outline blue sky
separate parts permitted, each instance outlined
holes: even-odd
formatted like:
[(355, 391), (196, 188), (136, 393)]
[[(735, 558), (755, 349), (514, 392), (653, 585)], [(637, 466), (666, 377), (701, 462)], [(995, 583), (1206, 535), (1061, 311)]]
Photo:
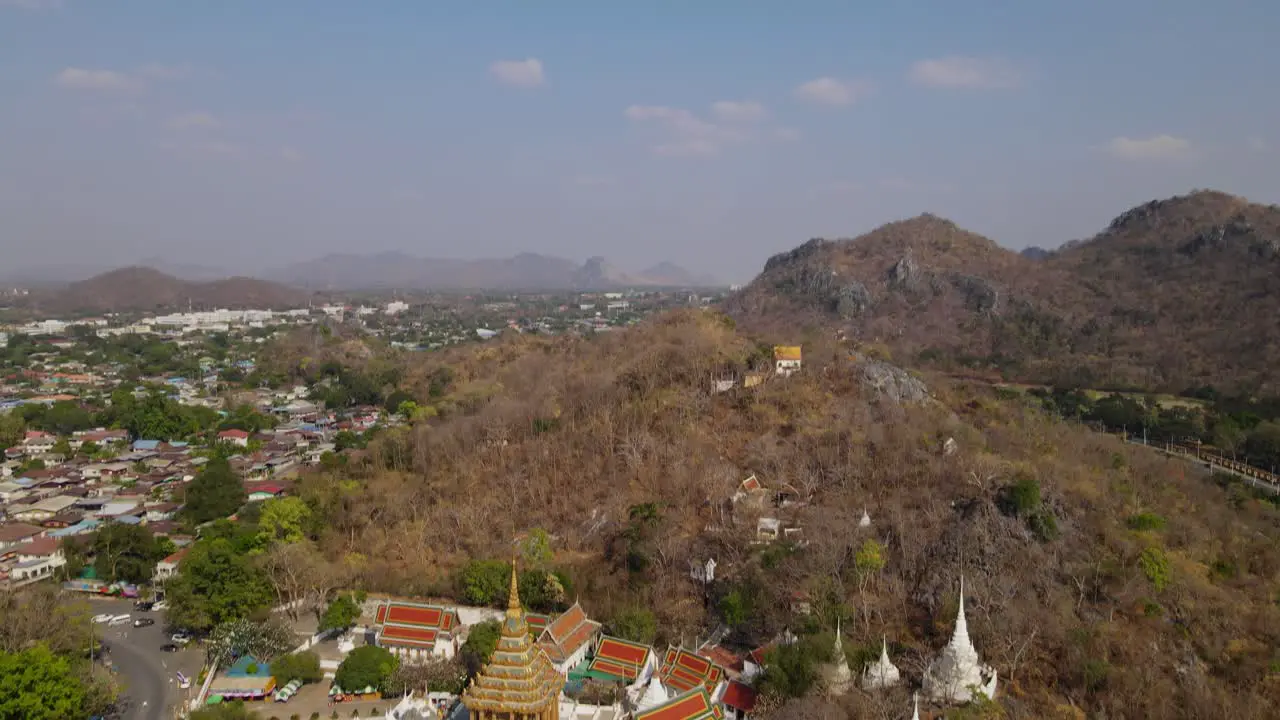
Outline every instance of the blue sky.
[(816, 236), (853, 236), (892, 220), (931, 210), (1013, 248), (1090, 236), (1126, 207), (1207, 186), (1268, 203), (1280, 201), (1280, 94), (1274, 90), (1280, 63), (1280, 3), (1170, 0), (799, 2), (483, 2), (343, 0), (0, 0), (0, 269), (60, 263), (126, 264), (149, 258), (222, 266), (241, 272), (336, 252), (405, 251), (424, 256), (489, 257), (532, 251), (581, 260), (597, 253), (633, 270), (667, 259), (735, 282), (751, 278), (768, 256)]

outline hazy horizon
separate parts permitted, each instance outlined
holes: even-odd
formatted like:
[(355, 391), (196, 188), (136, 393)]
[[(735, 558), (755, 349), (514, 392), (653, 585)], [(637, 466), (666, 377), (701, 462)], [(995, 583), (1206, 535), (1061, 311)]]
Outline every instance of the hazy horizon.
[(50, 266), (117, 267), (157, 258), (169, 265), (204, 265), (243, 275), (336, 253), (402, 252), (421, 257), (476, 259), (534, 253), (580, 261), (597, 254), (632, 272), (666, 260), (726, 282), (745, 282), (773, 255), (815, 237), (853, 237), (896, 219), (931, 211), (1015, 250), (1093, 236), (1121, 211), (1148, 200), (1209, 187), (1270, 204), (1280, 198), (1280, 175), (1274, 172), (1280, 112), (1270, 70), (1280, 66), (1280, 8), (1254, 2), (1194, 3), (1184, 0), (1033, 4), (920, 2), (859, 11), (846, 3), (812, 0), (782, 14), (724, 3), (604, 6), (575, 3), (356, 3), (333, 0), (193, 4), (135, 0), (0, 0), (0, 90), (7, 101), (0, 123), (0, 275)]

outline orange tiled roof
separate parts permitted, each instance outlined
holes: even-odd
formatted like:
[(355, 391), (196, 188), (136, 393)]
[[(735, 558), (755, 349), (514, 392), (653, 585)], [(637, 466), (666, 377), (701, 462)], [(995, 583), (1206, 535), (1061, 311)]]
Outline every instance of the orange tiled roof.
[(712, 661), (680, 648), (669, 647), (665, 654), (659, 673), (664, 686), (683, 692), (701, 687), (711, 693), (723, 679), (724, 671)]
[(648, 646), (614, 637), (602, 636), (598, 642), (589, 670), (622, 677), (629, 681), (637, 679), (641, 670), (647, 662), (652, 651)]
[(375, 624), (400, 625), (414, 627), (432, 628), (444, 632), (451, 632), (459, 623), (457, 616), (455, 611), (436, 606), (424, 605), (393, 601), (389, 601), (378, 607), (375, 617)]
[(737, 681), (731, 681), (721, 699), (721, 703), (729, 707), (748, 713), (755, 708), (758, 692), (749, 686)]
[(419, 628), (396, 625), (386, 625), (378, 634), (377, 638), (379, 646), (400, 646), (433, 648), (439, 634), (437, 630), (429, 628)]
[(532, 634), (539, 635), (545, 630), (551, 619), (549, 615), (537, 613), (526, 613), (525, 618)]
[(719, 720), (723, 717), (723, 713), (719, 706), (713, 703), (710, 696), (706, 690), (700, 688), (679, 695), (666, 703), (634, 715), (635, 720)]
[(591, 641), (600, 628), (600, 624), (589, 619), (581, 607), (576, 602), (573, 606), (550, 623), (542, 633), (538, 643), (553, 662), (564, 662), (584, 645)]

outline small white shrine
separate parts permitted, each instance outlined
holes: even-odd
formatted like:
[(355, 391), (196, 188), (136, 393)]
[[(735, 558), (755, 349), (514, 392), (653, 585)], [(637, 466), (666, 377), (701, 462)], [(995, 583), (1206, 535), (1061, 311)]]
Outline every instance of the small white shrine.
[(913, 700), (914, 710), (912, 720), (921, 720), (919, 712), (919, 697), (918, 693), (913, 693)]
[(826, 684), (829, 694), (838, 696), (846, 694), (853, 687), (853, 673), (849, 667), (843, 647), (839, 621), (838, 621), (833, 650), (833, 663), (828, 668), (826, 674)]
[(896, 686), (900, 681), (901, 677), (900, 670), (890, 661), (887, 651), (887, 639), (882, 637), (882, 653), (876, 662), (868, 664), (862, 675), (861, 684), (864, 690), (873, 690)]
[(864, 508), (862, 515), (858, 523), (858, 528), (866, 528), (871, 526), (872, 522), (871, 518), (868, 513), (866, 509)]
[(639, 711), (645, 711), (663, 704), (672, 698), (667, 691), (660, 680), (656, 675), (649, 683), (645, 691), (636, 704)]
[(970, 702), (976, 692), (993, 699), (997, 685), (997, 673), (992, 667), (982, 664), (968, 634), (964, 605), (964, 582), (961, 576), (958, 615), (951, 640), (929, 666), (924, 675), (922, 688), (926, 696), (936, 701), (954, 703)]

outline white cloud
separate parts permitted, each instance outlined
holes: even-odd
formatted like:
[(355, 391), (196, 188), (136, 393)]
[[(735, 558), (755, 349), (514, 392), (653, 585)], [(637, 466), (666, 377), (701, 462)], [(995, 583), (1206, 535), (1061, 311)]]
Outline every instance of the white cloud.
[(634, 105), (626, 108), (625, 115), (632, 121), (655, 124), (662, 128), (667, 138), (653, 147), (658, 154), (672, 156), (711, 155), (718, 153), (724, 146), (746, 140), (747, 135), (741, 130), (716, 124), (698, 117), (686, 109), (664, 106), (652, 106)]
[(796, 97), (809, 102), (832, 106), (849, 106), (870, 92), (870, 85), (864, 81), (843, 81), (830, 77), (822, 77), (805, 82), (794, 90)]
[(1182, 157), (1188, 154), (1191, 149), (1191, 143), (1185, 139), (1166, 134), (1161, 134), (1144, 139), (1136, 139), (1125, 137), (1118, 137), (1111, 140), (1106, 146), (1107, 151), (1116, 157), (1128, 160), (1155, 160)]
[(217, 118), (210, 113), (203, 111), (194, 111), (175, 116), (169, 120), (169, 127), (176, 129), (196, 129), (201, 128), (210, 129), (220, 127), (221, 123)]
[(285, 146), (281, 148), (279, 155), (281, 159), (287, 162), (295, 163), (303, 160), (304, 158), (303, 154), (298, 150), (290, 146)]
[(546, 79), (543, 64), (537, 58), (528, 58), (523, 60), (511, 60), (497, 61), (491, 64), (490, 69), (491, 74), (502, 83), (516, 87), (531, 88), (545, 85)]
[(909, 76), (912, 81), (923, 86), (939, 88), (990, 89), (1006, 89), (1018, 86), (1022, 80), (1022, 73), (1008, 61), (998, 58), (984, 58), (965, 56), (949, 56), (940, 58), (920, 60), (912, 65)]
[(719, 101), (712, 104), (712, 111), (721, 120), (731, 122), (747, 122), (761, 119), (765, 114), (765, 109), (763, 105), (754, 101)]
[(64, 88), (76, 90), (94, 91), (108, 93), (135, 93), (144, 90), (144, 85), (139, 79), (128, 74), (110, 70), (77, 68), (70, 67), (63, 70), (55, 76), (55, 83)]

